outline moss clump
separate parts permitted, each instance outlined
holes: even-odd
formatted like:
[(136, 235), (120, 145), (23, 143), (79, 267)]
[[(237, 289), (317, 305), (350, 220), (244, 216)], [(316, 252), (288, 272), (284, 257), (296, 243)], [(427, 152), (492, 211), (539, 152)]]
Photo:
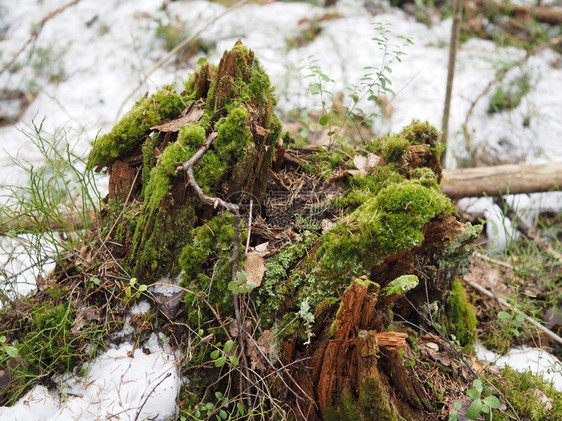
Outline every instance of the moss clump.
[[(504, 397), (510, 404), (507, 408), (499, 412), (494, 411), (493, 420), (506, 421), (514, 419), (522, 419), (534, 421), (556, 421), (562, 419), (562, 392), (556, 391), (551, 382), (547, 381), (541, 376), (535, 375), (530, 372), (523, 373), (517, 372), (508, 366), (502, 370), (501, 376), (490, 378), (491, 382), (499, 389)], [(541, 398), (543, 393), (553, 406), (549, 409)], [(515, 410), (516, 414), (513, 414), (512, 408)]]
[(385, 136), (384, 136), (379, 140), (380, 142), (381, 155), (387, 163), (396, 163), (401, 164), (403, 160), (408, 147), (411, 144), (409, 140), (399, 134), (390, 134)]
[(385, 257), (392, 253), (413, 248), (420, 245), (424, 237), (421, 230), (425, 224), (438, 214), (450, 214), (454, 212), (454, 208), (449, 199), (436, 190), (423, 185), (419, 180), (406, 180), (401, 183), (393, 184), (383, 189), (375, 196), (367, 201), (339, 223), (325, 236), (319, 251), (322, 266), (328, 270), (333, 278), (365, 275), (375, 265), (382, 263)]
[(150, 128), (166, 120), (177, 117), (185, 107), (185, 101), (180, 95), (176, 94), (174, 85), (168, 85), (151, 96), (140, 99), (135, 105), (113, 128), (109, 133), (98, 138), (93, 143), (93, 147), (88, 159), (88, 168), (108, 166), (111, 162), (131, 150), (142, 142), (143, 138), (150, 132)]
[(403, 275), (390, 282), (384, 289), (380, 292), (388, 296), (401, 295), (414, 288), (419, 284), (419, 278), (415, 275)]
[[(199, 294), (203, 294), (209, 302), (223, 314), (232, 314), (232, 293), (228, 288), (228, 284), (232, 279), (232, 265), (229, 261), (234, 241), (234, 215), (228, 212), (223, 212), (208, 221), (203, 225), (192, 230), (189, 241), (183, 249), (179, 258), (179, 266), (184, 271), (182, 285), (188, 288), (193, 294), (188, 294), (185, 299), (189, 314), (190, 322), (201, 322), (211, 317), (209, 309), (201, 304)], [(241, 259), (238, 264), (242, 263)]]
[(398, 421), (399, 419), (396, 413), (390, 405), (384, 389), (378, 378), (370, 378), (362, 381), (359, 388), (359, 392), (358, 397), (354, 395), (347, 386), (342, 392), (339, 401), (335, 404), (328, 407), (324, 415), (325, 421), (341, 421), (370, 420), (393, 421)]
[(474, 310), (468, 299), (466, 292), (461, 282), (458, 278), (453, 281), (452, 288), (450, 292), (445, 311), (446, 317), (444, 321), (449, 333), (453, 333), (462, 347), (472, 347), (477, 335), (476, 329), (477, 321)]

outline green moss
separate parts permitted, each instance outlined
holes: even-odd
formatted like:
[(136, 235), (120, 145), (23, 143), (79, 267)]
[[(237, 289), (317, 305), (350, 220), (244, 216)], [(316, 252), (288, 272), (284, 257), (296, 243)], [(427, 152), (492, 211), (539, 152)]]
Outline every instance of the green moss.
[(378, 378), (370, 378), (362, 381), (359, 387), (359, 392), (358, 396), (354, 395), (347, 386), (342, 392), (339, 401), (327, 408), (324, 418), (327, 421), (344, 421), (369, 420), (396, 421), (400, 419), (390, 405), (388, 397)]
[(97, 138), (93, 143), (93, 147), (88, 159), (88, 167), (107, 166), (114, 160), (125, 153), (141, 145), (145, 137), (150, 131), (150, 127), (176, 117), (185, 109), (185, 101), (180, 95), (176, 94), (174, 85), (168, 85), (149, 97), (142, 98), (134, 106), (113, 128), (109, 133)]
[(381, 294), (382, 293), (388, 296), (397, 295), (401, 295), (414, 288), (419, 284), (419, 278), (415, 275), (404, 275), (395, 279), (389, 283), (386, 287), (381, 290)]
[(73, 323), (72, 306), (60, 304), (54, 307), (43, 305), (35, 308), (31, 315), (31, 325), (26, 328), (27, 334), (22, 340), (19, 351), (23, 358), (29, 371), (39, 373), (55, 370), (60, 373), (70, 370), (75, 362), (75, 356), (70, 348), (72, 337), (70, 330)]
[(459, 279), (454, 279), (445, 310), (446, 316), (444, 322), (448, 332), (454, 334), (462, 347), (471, 347), (476, 339), (476, 331), (477, 321), (474, 310), (468, 299), (467, 295), (462, 283)]
[(398, 134), (389, 134), (380, 138), (380, 147), (382, 156), (387, 163), (402, 163), (403, 159), (408, 147), (411, 144), (409, 140), (405, 138)]
[(420, 229), (437, 214), (450, 214), (454, 212), (454, 208), (449, 199), (434, 189), (425, 186), (417, 180), (407, 180), (398, 184), (393, 184), (381, 190), (377, 195), (370, 199), (341, 221), (325, 236), (319, 252), (322, 265), (334, 275), (357, 276), (364, 274), (390, 254), (420, 245), (424, 237)]
[[(179, 258), (179, 264), (184, 273), (182, 277), (182, 285), (193, 292), (185, 297), (190, 321), (199, 322), (211, 317), (209, 309), (201, 304), (199, 294), (204, 294), (208, 302), (222, 314), (232, 314), (232, 293), (228, 288), (228, 284), (232, 279), (232, 265), (229, 261), (234, 241), (234, 215), (228, 212), (222, 212), (191, 232), (190, 239), (183, 249)], [(241, 254), (238, 264), (242, 264), (243, 255)], [(208, 273), (213, 272), (210, 278)]]
[(411, 124), (403, 128), (399, 135), (408, 141), (411, 145), (426, 144), (433, 146), (436, 146), (440, 140), (441, 134), (439, 131), (428, 122), (421, 122), (418, 120), (414, 120)]
[[(506, 421), (514, 419), (523, 419), (533, 421), (556, 421), (562, 419), (562, 392), (556, 391), (551, 382), (546, 381), (543, 377), (533, 374), (529, 371), (525, 373), (517, 372), (508, 366), (502, 370), (501, 376), (489, 378), (495, 386), (501, 391), (502, 395), (511, 404), (501, 411), (494, 411), (493, 416), (493, 420)], [(539, 396), (543, 393), (550, 402), (553, 407), (549, 410)], [(515, 410), (516, 414), (513, 413), (512, 408)]]

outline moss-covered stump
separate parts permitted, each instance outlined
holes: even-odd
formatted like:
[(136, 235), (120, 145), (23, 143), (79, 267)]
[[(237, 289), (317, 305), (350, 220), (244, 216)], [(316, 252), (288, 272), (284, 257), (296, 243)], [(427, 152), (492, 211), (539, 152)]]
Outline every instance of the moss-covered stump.
[[(426, 123), (414, 122), (399, 134), (383, 136), (370, 144), (369, 153), (377, 154), (381, 160), (370, 172), (352, 172), (336, 201), (343, 216), (323, 235), (306, 230), (268, 262), (263, 283), (257, 294), (262, 325), (277, 335), (282, 364), (292, 366), (291, 375), (285, 380), (304, 392), (305, 402), (293, 396), (293, 411), (308, 420), (323, 419), (345, 420), (370, 419), (384, 420), (405, 419), (424, 419), (424, 413), (433, 408), (411, 368), (404, 367), (398, 350), (392, 345), (378, 343), (377, 337), (401, 326), (403, 321), (419, 325), (424, 324), (422, 309), (436, 302), (440, 308), (447, 302), (454, 280), (466, 270), (471, 243), (479, 234), (481, 228), (461, 223), (450, 200), (439, 192), (438, 181), (440, 177), (438, 132)], [(471, 331), (462, 338), (473, 338)]]
[(109, 133), (95, 139), (88, 163), (91, 168), (107, 169), (110, 175), (108, 200), (110, 211), (103, 225), (114, 228), (109, 234), (116, 244), (114, 252), (117, 257), (122, 258), (127, 272), (145, 283), (181, 272), (178, 263), (180, 254), (191, 239), (192, 230), (214, 216), (219, 211), (203, 204), (188, 182), (182, 165), (212, 136), (215, 140), (194, 168), (195, 180), (207, 195), (227, 200), (243, 192), (261, 200), (265, 192), (267, 176), (272, 160), (280, 130), (280, 123), (272, 111), (275, 102), (268, 78), (252, 52), (238, 42), (232, 50), (225, 53), (217, 67), (205, 63), (184, 85), (184, 90), (179, 93), (176, 86), (167, 86), (154, 94), (138, 101), (135, 105)]
[[(451, 201), (439, 192), (438, 184), (441, 176), (439, 133), (429, 124), (416, 121), (398, 133), (373, 140), (363, 152), (374, 167), (353, 168), (353, 150), (300, 152), (299, 159), (278, 145), (281, 124), (272, 112), (274, 101), (268, 78), (251, 51), (239, 43), (224, 55), (217, 67), (205, 64), (190, 77), (181, 93), (172, 85), (138, 101), (131, 111), (107, 134), (96, 139), (88, 164), (91, 168), (106, 169), (110, 175), (108, 210), (100, 224), (108, 245), (127, 273), (144, 283), (181, 274), (185, 288), (183, 322), (198, 334), (185, 341), (201, 341), (184, 369), (192, 380), (187, 399), (193, 407), (225, 386), (247, 412), (255, 402), (259, 411), (271, 411), (279, 416), (286, 410), (296, 419), (371, 420), (420, 419), (434, 408), (411, 368), (406, 368), (401, 359), (409, 350), (401, 322), (424, 324), (420, 310), (437, 301), (442, 309), (450, 296), (456, 300), (449, 308), (457, 319), (468, 313), (458, 283), (450, 294), (454, 280), (463, 274), (471, 243), (480, 230), (461, 224)], [(270, 243), (263, 279), (252, 279), (260, 287), (253, 289), (244, 284), (247, 274), (236, 272), (236, 265), (243, 265), (243, 254), (236, 263), (231, 257), (235, 241), (247, 235), (236, 228), (237, 217), (208, 198), (238, 203), (241, 195), (249, 195), (262, 210), (250, 231), (250, 244)], [(274, 201), (276, 187), (282, 186), (291, 192), (290, 227), (273, 227), (274, 210), (263, 199)], [(304, 211), (316, 207), (314, 218), (328, 218), (334, 227), (324, 232)], [(457, 336), (469, 345), (474, 332), (463, 332)], [(450, 323), (447, 329), (471, 329), (470, 324)], [(296, 197), (304, 185), (306, 190), (303, 201)], [(192, 167), (197, 187), (190, 178)], [(200, 159), (190, 168), (192, 157)], [(275, 173), (270, 173), (275, 155)], [(259, 394), (268, 389), (272, 395)]]

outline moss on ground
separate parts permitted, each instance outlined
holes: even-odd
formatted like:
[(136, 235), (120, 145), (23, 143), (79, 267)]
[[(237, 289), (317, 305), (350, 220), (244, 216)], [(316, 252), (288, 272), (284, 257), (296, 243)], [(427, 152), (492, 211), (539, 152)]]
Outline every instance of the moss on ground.
[(476, 328), (477, 324), (476, 316), (473, 308), (468, 299), (467, 294), (461, 281), (457, 278), (453, 282), (445, 310), (444, 326), (445, 325), (449, 334), (453, 334), (456, 338), (461, 346), (471, 348), (477, 336)]

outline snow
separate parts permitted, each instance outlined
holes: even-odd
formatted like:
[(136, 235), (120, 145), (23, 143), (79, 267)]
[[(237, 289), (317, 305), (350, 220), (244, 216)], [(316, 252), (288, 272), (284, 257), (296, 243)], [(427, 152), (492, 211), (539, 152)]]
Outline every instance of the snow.
[(56, 391), (49, 390), (43, 386), (37, 386), (30, 391), (13, 406), (0, 408), (0, 419), (18, 421), (58, 421), (111, 419), (116, 420), (133, 420), (138, 419), (167, 420), (176, 416), (178, 411), (176, 400), (181, 385), (176, 355), (166, 346), (160, 346), (157, 336), (154, 333), (142, 349), (134, 349), (131, 344), (126, 343), (105, 352), (89, 365), (85, 365), (88, 373), (82, 377), (71, 377), (60, 383)]
[[(28, 92), (32, 90), (38, 95), (15, 125), (0, 127), (0, 185), (25, 185), (26, 173), (13, 165), (10, 155), (37, 165), (42, 163), (42, 158), (30, 143), (24, 132), (35, 122), (42, 122), (47, 135), (65, 126), (69, 141), (77, 143), (77, 151), (86, 153), (97, 134), (107, 132), (122, 113), (129, 109), (136, 98), (167, 83), (185, 80), (198, 59), (179, 65), (167, 64), (155, 71), (131, 98), (126, 99), (155, 63), (166, 54), (155, 34), (158, 22), (167, 23), (179, 19), (192, 35), (227, 8), (217, 2), (199, 1), (167, 1), (167, 11), (162, 10), (162, 0), (118, 0), (114, 1), (81, 1), (47, 22), (35, 44), (45, 52), (44, 62), (34, 70), (27, 60), (29, 48), (20, 56), (21, 70), (0, 73), (0, 87)], [(322, 22), (323, 31), (313, 42), (301, 48), (287, 48), (287, 40), (300, 32), (307, 21), (321, 16), (326, 10), (308, 3), (276, 2), (262, 5), (250, 4), (226, 14), (203, 31), (200, 38), (218, 46), (208, 59), (216, 64), (224, 50), (231, 48), (238, 38), (255, 51), (277, 89), (279, 97), (278, 110), (283, 113), (296, 109), (319, 109), (318, 98), (309, 96), (303, 60), (312, 55), (335, 83), (327, 87), (336, 93), (358, 82), (368, 66), (380, 67), (384, 54), (372, 39), (376, 34), (372, 22), (388, 24), (390, 43), (402, 45), (397, 35), (411, 37), (415, 45), (406, 48), (404, 60), (392, 64), (393, 114), (376, 122), (379, 132), (396, 131), (414, 119), (423, 119), (440, 128), (445, 89), (451, 19), (436, 23), (428, 28), (382, 0), (365, 1), (376, 16), (370, 16), (358, 0), (339, 0), (334, 10), (343, 17)], [(90, 365), (85, 378), (71, 377), (55, 391), (37, 387), (13, 407), (0, 409), (0, 418), (8, 420), (89, 419), (118, 414), (119, 419), (135, 419), (138, 408), (142, 410), (139, 418), (164, 419), (175, 415), (179, 381), (174, 353), (159, 345), (155, 335), (146, 346), (150, 355), (126, 342), (102, 354)], [(489, 115), (486, 111), (492, 91), (477, 102), (468, 125), (472, 147), (509, 162), (541, 163), (562, 161), (562, 122), (560, 118), (562, 85), (561, 56), (552, 51), (546, 50), (529, 59), (522, 69), (515, 66), (505, 76), (512, 79), (524, 71), (531, 77), (532, 89), (515, 110)], [(448, 168), (455, 168), (457, 159), (469, 156), (462, 128), (471, 104), (494, 77), (500, 64), (518, 62), (526, 53), (511, 47), (498, 47), (491, 41), (472, 39), (459, 47), (451, 108)], [(21, 0), (0, 3), (0, 68), (27, 42), (32, 27), (51, 11), (65, 4), (68, 0)], [(490, 199), (464, 199), (460, 205), (487, 217), (490, 238), (497, 249), (503, 249), (512, 235), (512, 224)], [(13, 291), (26, 292), (32, 289), (37, 275), (47, 273), (48, 267), (18, 272), (35, 262), (21, 245), (7, 244), (0, 238), (2, 249), (15, 249), (16, 256), (9, 270), (19, 275), (10, 281)], [(562, 193), (507, 196), (509, 204), (517, 204), (521, 216), (530, 222), (540, 209), (561, 212)], [(178, 289), (170, 286), (152, 292), (173, 295)], [(521, 351), (517, 358), (534, 358), (539, 355)], [(134, 310), (140, 313), (148, 310), (147, 303), (141, 303)], [(498, 364), (518, 364), (517, 360), (500, 360)], [(124, 331), (119, 338), (126, 338), (131, 332)]]
[(530, 371), (534, 374), (540, 374), (544, 379), (552, 382), (556, 390), (562, 392), (562, 363), (559, 359), (542, 349), (529, 347), (515, 348), (511, 349), (508, 354), (501, 356), (484, 348), (481, 344), (475, 346), (476, 355), (479, 359), (496, 365), (501, 368), (508, 366), (519, 372), (523, 373)]

